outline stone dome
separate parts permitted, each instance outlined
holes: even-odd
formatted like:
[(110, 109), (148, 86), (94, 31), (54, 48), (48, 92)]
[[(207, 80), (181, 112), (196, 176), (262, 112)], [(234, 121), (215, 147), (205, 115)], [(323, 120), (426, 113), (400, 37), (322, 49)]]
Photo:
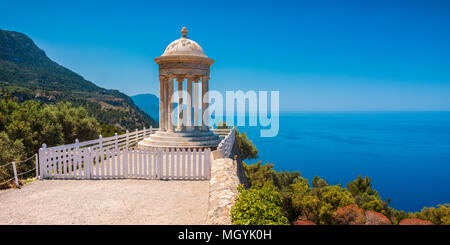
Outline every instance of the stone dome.
[(181, 30), (182, 36), (181, 38), (174, 41), (168, 45), (164, 52), (161, 56), (188, 56), (207, 57), (204, 52), (200, 45), (198, 44), (194, 41), (186, 37), (188, 32), (185, 26), (183, 29)]

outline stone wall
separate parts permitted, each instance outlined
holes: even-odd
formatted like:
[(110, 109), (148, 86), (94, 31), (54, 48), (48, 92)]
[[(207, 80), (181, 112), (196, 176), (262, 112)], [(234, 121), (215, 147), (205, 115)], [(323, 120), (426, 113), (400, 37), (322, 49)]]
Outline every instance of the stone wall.
[(209, 191), (208, 210), (206, 224), (209, 225), (231, 225), (231, 208), (235, 202), (238, 192), (237, 188), (239, 184), (243, 184), (247, 189), (247, 182), (237, 146), (236, 143), (233, 147), (234, 159), (222, 157), (219, 151), (213, 153), (214, 159), (211, 163), (211, 175)]

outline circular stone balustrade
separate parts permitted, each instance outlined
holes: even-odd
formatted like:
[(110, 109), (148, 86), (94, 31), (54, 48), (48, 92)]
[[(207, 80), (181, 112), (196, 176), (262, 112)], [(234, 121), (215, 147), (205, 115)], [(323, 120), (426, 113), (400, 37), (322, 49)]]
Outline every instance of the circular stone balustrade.
[(139, 142), (138, 146), (143, 148), (152, 147), (165, 147), (174, 148), (178, 147), (183, 148), (204, 148), (206, 147), (213, 148), (217, 147), (221, 140), (219, 136), (215, 134), (211, 131), (202, 131), (197, 130), (189, 132), (184, 131), (180, 132), (172, 132), (158, 131), (153, 134), (149, 137), (144, 139), (143, 141)]

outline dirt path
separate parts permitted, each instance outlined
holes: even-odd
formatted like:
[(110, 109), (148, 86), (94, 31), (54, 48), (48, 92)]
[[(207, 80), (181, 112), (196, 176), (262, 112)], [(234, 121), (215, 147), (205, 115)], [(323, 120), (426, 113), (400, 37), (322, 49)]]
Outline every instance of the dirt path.
[(148, 180), (127, 180), (54, 180), (36, 181), (26, 185), (21, 189), (12, 189), (0, 191), (0, 224), (131, 224), (204, 224), (207, 212), (209, 181), (170, 181)]

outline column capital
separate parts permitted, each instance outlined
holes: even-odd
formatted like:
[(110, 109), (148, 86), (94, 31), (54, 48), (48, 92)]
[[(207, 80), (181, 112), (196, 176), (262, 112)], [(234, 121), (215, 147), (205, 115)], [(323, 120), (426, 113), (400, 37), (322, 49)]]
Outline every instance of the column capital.
[(200, 81), (201, 77), (199, 76), (195, 76), (194, 78), (193, 76), (193, 80), (196, 84), (197, 83)]
[(177, 75), (176, 78), (178, 82), (180, 82), (184, 81), (184, 80), (186, 77), (182, 75)]

